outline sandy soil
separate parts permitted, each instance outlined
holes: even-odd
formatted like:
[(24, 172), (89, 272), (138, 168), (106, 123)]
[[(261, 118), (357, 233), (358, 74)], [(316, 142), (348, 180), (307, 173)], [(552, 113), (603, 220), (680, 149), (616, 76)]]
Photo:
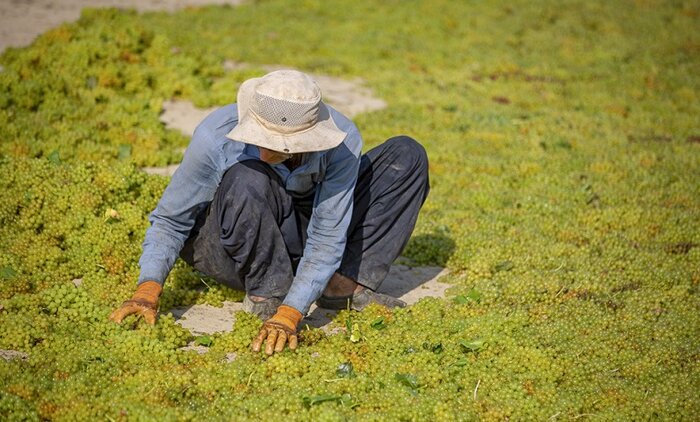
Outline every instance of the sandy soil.
[[(359, 78), (349, 80), (318, 74), (310, 74), (318, 84), (321, 89), (326, 102), (347, 116), (351, 118), (361, 113), (384, 109), (387, 105), (385, 101), (374, 96), (373, 92), (368, 88), (364, 86), (364, 81)], [(244, 69), (251, 66), (246, 63), (240, 63), (228, 60), (223, 63), (224, 70)], [(288, 69), (288, 67), (277, 65), (262, 65), (260, 67), (269, 72), (282, 69)]]
[[(378, 291), (401, 299), (409, 305), (413, 304), (426, 297), (444, 297), (446, 290), (452, 285), (438, 281), (441, 277), (447, 274), (447, 270), (440, 267), (412, 267), (404, 265), (395, 264), (391, 268), (387, 277), (380, 287)], [(337, 313), (336, 311), (320, 308), (314, 304), (310, 309), (309, 313), (302, 322), (302, 327), (306, 324), (312, 327), (321, 328), (326, 328)]]
[(0, 359), (3, 359), (7, 361), (12, 360), (18, 359), (21, 360), (26, 360), (29, 356), (28, 354), (23, 352), (12, 350), (0, 350)]
[[(446, 290), (452, 285), (438, 281), (448, 271), (440, 267), (411, 267), (404, 265), (394, 265), (379, 291), (400, 298), (410, 305), (425, 297), (444, 297)], [(178, 324), (188, 329), (195, 335), (210, 334), (217, 332), (227, 332), (232, 330), (235, 322), (234, 312), (242, 310), (242, 302), (224, 302), (224, 307), (218, 308), (208, 305), (195, 305), (185, 308), (177, 308), (170, 311), (177, 320)], [(329, 309), (320, 308), (313, 304), (306, 318), (302, 321), (301, 326), (307, 325), (318, 328), (328, 328), (330, 322), (337, 312)], [(194, 346), (188, 346), (187, 350), (194, 350), (201, 353), (204, 349)]]

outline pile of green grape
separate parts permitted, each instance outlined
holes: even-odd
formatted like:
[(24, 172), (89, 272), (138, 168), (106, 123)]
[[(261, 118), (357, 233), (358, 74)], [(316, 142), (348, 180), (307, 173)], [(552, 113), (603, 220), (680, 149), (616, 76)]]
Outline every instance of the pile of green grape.
[[(503, 278), (513, 264), (500, 263), (490, 276), (468, 281), (453, 276), (456, 292), (450, 300), (425, 299), (410, 308), (391, 311), (375, 306), (361, 313), (342, 311), (329, 332), (302, 326), (300, 350), (267, 357), (249, 351), (250, 343), (261, 323), (256, 317), (238, 312), (234, 331), (209, 337), (207, 354), (200, 355), (180, 349), (195, 338), (164, 312), (154, 328), (129, 317), (121, 327), (106, 320), (108, 313), (133, 291), (138, 255), (148, 213), (164, 188), (164, 179), (143, 174), (133, 166), (79, 165), (55, 164), (45, 159), (4, 159), (0, 165), (1, 181), (5, 195), (0, 203), (3, 281), (0, 299), (0, 349), (28, 352), (28, 360), (0, 361), (0, 415), (7, 419), (133, 419), (253, 418), (289, 415), (293, 418), (332, 420), (350, 418), (373, 420), (434, 419), (573, 418), (588, 414), (603, 419), (639, 419), (655, 415), (680, 420), (697, 411), (694, 395), (697, 385), (697, 331), (700, 321), (696, 306), (697, 284), (670, 286), (664, 293), (644, 279), (596, 292), (593, 283), (582, 283), (581, 287), (534, 286), (517, 279)], [(197, 303), (221, 304), (223, 300), (241, 300), (240, 294), (212, 282), (180, 262), (172, 272), (163, 297), (162, 310)]]
[[(297, 420), (692, 420), (700, 415), (700, 200), (700, 85), (696, 5), (691, 2), (602, 1), (454, 2), (305, 1), (302, 6), (279, 0), (237, 6), (192, 8), (178, 13), (139, 13), (113, 9), (84, 11), (79, 20), (48, 31), (27, 48), (6, 50), (0, 57), (0, 365), (0, 420), (237, 420), (281, 418)], [(206, 107), (233, 102), (239, 82), (264, 72), (255, 66), (224, 70), (224, 61), (275, 64), (347, 78), (362, 77), (388, 107), (355, 118), (369, 148), (396, 134), (409, 134), (425, 145), (430, 161), (431, 192), (402, 259), (411, 265), (445, 265), (451, 273), (442, 280), (453, 285), (445, 298), (426, 298), (404, 309), (369, 308), (362, 312), (341, 311), (327, 330), (300, 326), (300, 348), (267, 357), (249, 349), (262, 321), (246, 313), (237, 313), (233, 331), (198, 337), (179, 326), (169, 310), (201, 303), (217, 306), (243, 297), (178, 261), (165, 284), (158, 323), (151, 327), (131, 316), (117, 326), (107, 316), (134, 292), (147, 219), (168, 183), (167, 178), (145, 175), (138, 167), (178, 163), (187, 140), (158, 122), (163, 101), (178, 97)]]

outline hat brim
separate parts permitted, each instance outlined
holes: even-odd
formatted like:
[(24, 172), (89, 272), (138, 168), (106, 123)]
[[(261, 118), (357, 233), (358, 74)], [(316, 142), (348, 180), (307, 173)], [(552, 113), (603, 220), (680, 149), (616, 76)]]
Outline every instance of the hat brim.
[(254, 78), (246, 81), (240, 86), (237, 98), (238, 106), (239, 122), (226, 136), (230, 139), (262, 147), (275, 151), (289, 153), (299, 153), (328, 150), (338, 146), (346, 138), (346, 133), (338, 128), (330, 115), (329, 109), (322, 101), (319, 105), (319, 115), (318, 122), (309, 128), (302, 131), (289, 134), (283, 134), (272, 131), (262, 125), (249, 110), (255, 89), (261, 78)]

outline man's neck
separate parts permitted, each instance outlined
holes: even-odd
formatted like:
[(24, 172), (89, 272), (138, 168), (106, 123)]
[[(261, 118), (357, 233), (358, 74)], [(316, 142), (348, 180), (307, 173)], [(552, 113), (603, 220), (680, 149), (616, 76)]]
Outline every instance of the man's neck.
[(299, 153), (297, 154), (293, 154), (292, 157), (284, 161), (283, 164), (291, 171), (292, 171), (299, 167), (303, 162), (304, 158), (304, 154), (303, 153)]

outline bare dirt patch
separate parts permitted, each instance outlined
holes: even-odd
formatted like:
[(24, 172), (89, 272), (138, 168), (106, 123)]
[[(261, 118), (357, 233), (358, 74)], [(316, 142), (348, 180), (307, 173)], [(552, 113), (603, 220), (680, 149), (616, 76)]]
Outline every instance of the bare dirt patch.
[[(375, 96), (371, 89), (365, 86), (365, 82), (360, 78), (356, 78), (348, 80), (330, 76), (317, 74), (309, 74), (318, 84), (324, 96), (324, 101), (345, 115), (351, 118), (361, 113), (376, 111), (388, 107), (385, 101)], [(224, 70), (228, 71), (251, 68), (253, 65), (246, 63), (241, 63), (228, 60), (223, 63)], [(280, 65), (262, 65), (261, 68), (268, 72), (291, 68)]]
[(185, 308), (177, 308), (170, 311), (176, 319), (178, 324), (189, 330), (195, 335), (210, 334), (218, 332), (226, 332), (231, 331), (235, 320), (234, 312), (242, 310), (242, 303), (225, 301), (223, 307), (219, 308), (209, 305), (195, 305)]
[[(380, 287), (378, 291), (401, 299), (410, 306), (425, 297), (445, 297), (445, 292), (451, 285), (438, 280), (448, 272), (445, 268), (428, 266), (422, 267), (412, 267), (404, 265), (395, 264), (391, 268), (387, 277)], [(330, 323), (337, 313), (337, 311), (317, 307), (316, 304), (312, 305), (308, 314), (301, 324), (303, 326), (307, 324), (312, 327), (321, 328), (327, 328)]]
[(27, 353), (19, 351), (11, 350), (0, 350), (0, 359), (3, 359), (7, 361), (14, 360), (24, 360), (28, 359), (29, 355)]
[[(394, 265), (379, 291), (400, 298), (410, 305), (425, 297), (444, 297), (446, 290), (452, 285), (439, 281), (441, 277), (447, 274), (447, 270), (440, 267), (412, 267), (405, 265)], [(218, 332), (228, 332), (233, 329), (235, 322), (235, 312), (243, 310), (242, 302), (230, 302), (226, 301), (221, 309), (208, 305), (196, 305), (186, 308), (177, 308), (170, 311), (176, 319), (178, 324), (189, 330), (195, 335), (212, 334)], [(338, 311), (316, 307), (315, 303), (306, 318), (302, 321), (301, 326), (309, 325), (313, 327), (326, 329)], [(201, 354), (204, 349), (200, 346), (188, 346), (188, 350), (194, 350)]]
[(196, 107), (189, 101), (178, 100), (174, 101), (163, 101), (163, 112), (160, 117), (160, 121), (165, 124), (167, 128), (177, 130), (187, 136), (192, 136), (196, 127), (205, 117), (216, 109), (216, 107), (201, 109)]

